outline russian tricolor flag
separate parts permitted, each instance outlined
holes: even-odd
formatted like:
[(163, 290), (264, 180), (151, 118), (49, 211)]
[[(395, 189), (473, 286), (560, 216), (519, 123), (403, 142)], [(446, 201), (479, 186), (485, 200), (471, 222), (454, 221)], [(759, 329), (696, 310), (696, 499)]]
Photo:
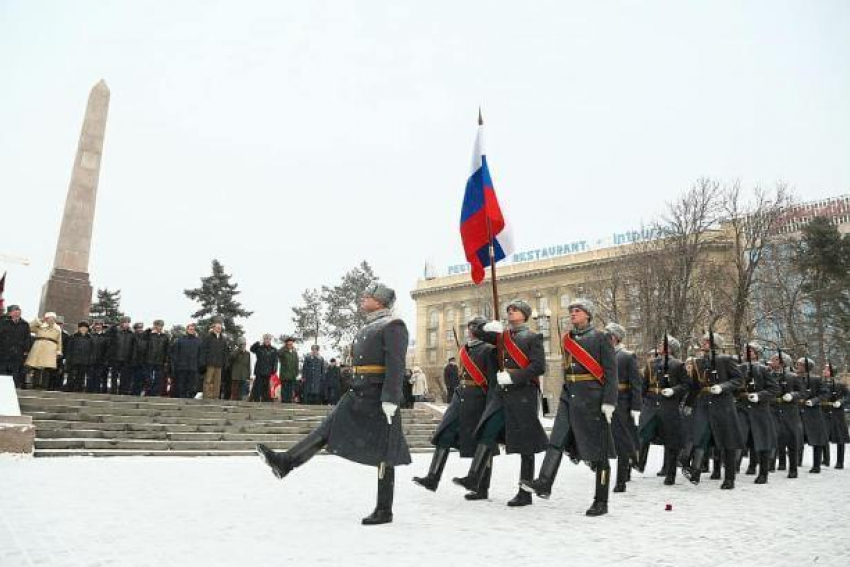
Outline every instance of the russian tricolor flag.
[(485, 267), (490, 266), (490, 256), (489, 245), (492, 237), (495, 263), (501, 260), (513, 252), (512, 238), (498, 202), (488, 168), (483, 136), (483, 123), (479, 113), (479, 125), (474, 148), (470, 178), (467, 182), (462, 208), (460, 226), (461, 235), (466, 257), (471, 264), (473, 282), (478, 284), (484, 279)]

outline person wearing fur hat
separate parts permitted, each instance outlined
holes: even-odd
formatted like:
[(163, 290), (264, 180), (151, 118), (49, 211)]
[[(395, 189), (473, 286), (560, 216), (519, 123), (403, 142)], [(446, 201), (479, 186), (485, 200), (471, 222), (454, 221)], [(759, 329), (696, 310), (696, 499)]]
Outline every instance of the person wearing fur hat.
[[(414, 477), (413, 482), (431, 491), (437, 490), (451, 448), (457, 449), (461, 458), (470, 458), (474, 456), (476, 445), (475, 430), (484, 412), (489, 391), (497, 389), (496, 377), (497, 367), (496, 348), (475, 337), (474, 332), (488, 322), (480, 316), (469, 321), (467, 325), (467, 340), (460, 350), (459, 385), (452, 393), (451, 402), (445, 413), (431, 440), (435, 448), (427, 475), (423, 477)], [(489, 490), (491, 466), (489, 462), (477, 490), (470, 492), (464, 497), (468, 500), (487, 499)]]
[(564, 452), (568, 452), (574, 462), (585, 461), (595, 473), (595, 491), (592, 505), (586, 512), (587, 517), (607, 514), (610, 488), (610, 459), (617, 457), (611, 427), (618, 400), (618, 380), (616, 360), (612, 341), (606, 334), (595, 329), (592, 325), (594, 306), (590, 300), (578, 298), (568, 306), (572, 328), (561, 337), (564, 355), (564, 380), (557, 413), (544, 460), (537, 479), (521, 483), (524, 490), (535, 492), (539, 497), (549, 498)]
[(270, 376), (277, 371), (278, 355), (277, 349), (272, 344), (272, 334), (264, 334), (262, 343), (256, 342), (251, 346), (250, 351), (255, 355), (256, 359), (254, 370), (255, 377), (250, 396), (249, 401), (269, 402), (273, 400), (270, 395)]
[(90, 324), (86, 321), (81, 321), (78, 325), (78, 329), (76, 333), (69, 338), (65, 355), (66, 366), (68, 370), (68, 381), (67, 390), (73, 392), (82, 392), (85, 386), (87, 377), (89, 373), (92, 358), (93, 346), (92, 338), (89, 332), (90, 328)]
[(295, 338), (290, 336), (284, 337), (284, 346), (278, 351), (279, 367), (279, 374), (281, 381), (281, 403), (292, 403), (295, 392), (296, 379), (299, 373), (299, 359), (297, 351), (295, 347)]
[[(530, 330), (527, 322), (531, 315), (531, 307), (523, 300), (515, 299), (506, 306), (509, 328), (504, 330), (500, 321), (492, 321), (475, 329), (472, 334), (478, 339), (497, 347), (502, 358), (496, 377), (497, 386), (489, 391), (485, 410), (475, 432), (477, 444), (467, 476), (453, 479), (454, 483), (464, 488), (471, 493), (480, 493), (493, 456), (499, 443), (504, 443), (508, 454), (520, 454), (521, 460), (519, 482), (533, 480), (535, 454), (544, 451), (549, 441), (539, 419), (540, 377), (546, 372), (546, 361), (542, 335)], [(511, 507), (526, 506), (532, 503), (531, 494), (519, 486), (516, 496), (506, 504)]]
[(779, 387), (779, 395), (774, 399), (772, 407), (777, 436), (777, 447), (776, 454), (778, 462), (777, 471), (786, 470), (786, 456), (787, 460), (788, 479), (798, 478), (798, 452), (803, 446), (803, 427), (798, 406), (804, 395), (802, 382), (800, 378), (790, 370), (793, 360), (786, 352), (778, 352), (769, 359), (770, 370)]
[(604, 327), (614, 347), (617, 369), (619, 397), (612, 425), (612, 431), (618, 458), (616, 483), (613, 492), (625, 492), (632, 465), (637, 467), (640, 445), (637, 428), (642, 404), (642, 381), (638, 368), (638, 363), (636, 354), (624, 348), (622, 343), (627, 331), (619, 324), (612, 322)]
[(744, 446), (734, 405), (734, 395), (745, 383), (736, 363), (730, 356), (717, 353), (724, 340), (719, 334), (709, 332), (704, 335), (701, 345), (703, 356), (694, 361), (691, 379), (691, 392), (686, 400), (686, 404), (693, 409), (693, 431), (694, 449), (690, 467), (682, 471), (693, 485), (700, 484), (703, 459), (711, 446), (722, 453), (724, 477), (720, 489), (734, 489), (737, 464), (736, 451), (742, 450)]
[(48, 387), (51, 373), (57, 370), (57, 358), (62, 355), (62, 332), (56, 321), (56, 314), (52, 312), (46, 312), (41, 320), (37, 318), (30, 323), (30, 331), (34, 335), (32, 344), (25, 363), (33, 372), (33, 384), (35, 388), (43, 389)]
[(736, 395), (736, 406), (738, 421), (741, 428), (741, 434), (750, 454), (748, 467), (746, 471), (746, 475), (754, 475), (758, 466), (758, 474), (755, 480), (755, 484), (766, 484), (768, 479), (770, 455), (776, 450), (776, 431), (769, 404), (780, 394), (779, 386), (774, 376), (760, 361), (761, 347), (754, 343), (747, 343), (745, 347), (746, 351), (739, 369), (744, 378), (744, 386)]
[[(839, 470), (844, 468), (845, 446), (850, 441), (850, 437), (843, 404), (848, 395), (847, 385), (835, 376), (835, 372), (831, 363), (827, 362), (823, 368), (824, 399), (821, 404), (829, 435), (829, 441), (836, 444), (836, 458), (834, 468)], [(829, 467), (829, 444), (826, 444), (824, 452), (824, 465)]]
[(16, 387), (21, 388), (25, 387), (26, 377), (25, 361), (32, 343), (29, 323), (21, 317), (21, 308), (17, 305), (10, 305), (5, 315), (0, 318), (0, 374), (12, 376)]
[(110, 389), (110, 394), (129, 394), (131, 390), (132, 374), (132, 361), (134, 338), (134, 333), (130, 326), (131, 318), (124, 315), (120, 320), (118, 325), (110, 328), (108, 332), (110, 349), (109, 350), (110, 372), (111, 376)]
[[(796, 373), (802, 378), (803, 396), (800, 403), (801, 420), (803, 425), (805, 443), (812, 447), (813, 457), (813, 464), (809, 472), (816, 474), (821, 472), (823, 448), (829, 442), (827, 429), (821, 408), (821, 402), (825, 393), (821, 377), (813, 375), (815, 369), (813, 359), (802, 357), (796, 361)], [(799, 460), (802, 464), (802, 455)]]
[(374, 525), (392, 522), (394, 490), (395, 466), (411, 464), (410, 452), (404, 435), (400, 407), (408, 339), (408, 331), (403, 321), (393, 316), (392, 311), (396, 295), (392, 289), (381, 283), (375, 282), (366, 287), (361, 298), (360, 307), (366, 314), (366, 323), (355, 335), (352, 346), (351, 388), (318, 427), (288, 451), (276, 452), (261, 444), (257, 445), (257, 451), (278, 478), (284, 478), (293, 470), (303, 465), (324, 447), (329, 452), (351, 461), (378, 468), (377, 504), (373, 512), (362, 520), (363, 525)]

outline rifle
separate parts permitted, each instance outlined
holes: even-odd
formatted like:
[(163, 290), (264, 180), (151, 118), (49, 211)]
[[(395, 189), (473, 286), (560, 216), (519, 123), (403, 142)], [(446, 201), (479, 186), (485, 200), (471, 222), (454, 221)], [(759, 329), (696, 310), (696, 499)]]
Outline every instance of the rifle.
[[(458, 356), (460, 356), (460, 351), (461, 347), (458, 336), (456, 330), (454, 326), (452, 326), (452, 330), (453, 336), (458, 352)], [(462, 378), (464, 374), (464, 368), (462, 364), (459, 367), (459, 372)]]
[(747, 383), (747, 392), (752, 393), (756, 392), (756, 387), (753, 364), (751, 356), (751, 350), (750, 346), (749, 341), (746, 341), (745, 348), (746, 362), (748, 366), (748, 372), (749, 380)]
[(835, 388), (834, 370), (832, 366), (831, 361), (827, 360), (826, 366), (829, 370), (829, 380), (828, 385), (829, 387), (830, 397), (829, 401), (833, 402), (837, 401), (838, 393)]
[(556, 318), (556, 328), (558, 335), (559, 341), (558, 339), (559, 350), (561, 354), (562, 361), (564, 369), (565, 374), (567, 370), (567, 358), (566, 353), (564, 349), (563, 343), (562, 334), (560, 323), (560, 318)]
[(664, 388), (669, 388), (669, 339), (668, 334), (666, 328), (665, 330), (663, 342), (664, 355), (663, 364), (663, 382), (662, 384)]
[(717, 383), (717, 375), (718, 377), (716, 358), (716, 347), (714, 339), (713, 325), (709, 325), (709, 336), (710, 358), (710, 369), (711, 373), (710, 384), (715, 386)]
[(807, 393), (806, 398), (809, 399), (812, 395), (810, 380), (810, 373), (809, 360), (807, 355), (804, 355), (805, 380), (806, 389)]
[(786, 369), (783, 356), (782, 348), (777, 345), (777, 351), (780, 364), (781, 368), (781, 375), (779, 383), (783, 397), (787, 392), (788, 393), (787, 389), (788, 387), (786, 373)]

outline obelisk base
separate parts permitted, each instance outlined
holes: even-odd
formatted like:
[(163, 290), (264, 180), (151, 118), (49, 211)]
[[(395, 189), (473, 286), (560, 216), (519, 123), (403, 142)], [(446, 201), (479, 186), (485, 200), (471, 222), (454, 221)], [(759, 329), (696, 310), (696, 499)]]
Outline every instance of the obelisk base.
[(39, 316), (43, 316), (44, 312), (51, 311), (65, 318), (65, 330), (71, 334), (75, 333), (77, 322), (89, 319), (92, 294), (93, 289), (90, 283), (88, 273), (54, 268), (50, 277), (43, 287)]

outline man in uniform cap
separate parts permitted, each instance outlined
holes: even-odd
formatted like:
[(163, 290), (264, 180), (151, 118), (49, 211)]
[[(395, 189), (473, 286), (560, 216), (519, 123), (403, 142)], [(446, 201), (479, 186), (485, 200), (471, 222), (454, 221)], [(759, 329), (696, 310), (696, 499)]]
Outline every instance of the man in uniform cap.
[[(823, 369), (824, 399), (821, 405), (829, 436), (829, 441), (836, 444), (836, 458), (834, 468), (838, 470), (844, 469), (845, 446), (850, 440), (850, 434), (844, 412), (843, 403), (848, 393), (847, 386), (836, 379), (835, 372), (831, 363), (828, 360)], [(828, 467), (829, 455), (829, 445), (827, 445), (824, 454), (824, 465)]]
[(297, 351), (295, 347), (295, 338), (290, 336), (284, 337), (284, 346), (278, 351), (279, 365), (279, 376), (281, 380), (281, 403), (292, 403), (294, 393), (295, 385), (299, 370), (299, 360)]
[(366, 287), (361, 299), (361, 309), (367, 313), (367, 323), (356, 333), (352, 348), (352, 375), (351, 390), (345, 394), (319, 427), (286, 452), (275, 452), (260, 444), (256, 449), (278, 478), (283, 478), (296, 468), (302, 465), (324, 447), (330, 452), (354, 462), (377, 467), (378, 473), (377, 505), (373, 513), (362, 520), (363, 525), (387, 524), (393, 520), (394, 466), (410, 464), (411, 460), (408, 446), (403, 432), (401, 414), (398, 410), (402, 395), (402, 385), (409, 334), (403, 321), (394, 317), (391, 310), (395, 300), (395, 292), (383, 284), (375, 282)]
[(804, 397), (802, 382), (799, 377), (789, 370), (793, 360), (786, 352), (777, 351), (769, 360), (770, 371), (779, 388), (779, 395), (774, 399), (773, 408), (774, 422), (777, 432), (777, 444), (778, 470), (786, 470), (786, 454), (788, 458), (788, 478), (798, 478), (798, 453), (803, 444), (803, 427), (797, 403)]
[[(803, 425), (805, 442), (812, 447), (813, 455), (813, 465), (809, 472), (816, 474), (820, 473), (824, 446), (829, 442), (827, 429), (820, 404), (825, 393), (821, 378), (812, 374), (814, 370), (814, 361), (806, 357), (802, 357), (796, 361), (796, 373), (802, 378), (803, 396), (800, 407), (801, 420)], [(799, 460), (802, 464), (802, 455)]]
[(625, 328), (613, 321), (604, 327), (614, 347), (618, 381), (618, 401), (612, 424), (612, 430), (618, 458), (617, 477), (614, 492), (625, 492), (631, 466), (636, 463), (640, 447), (637, 430), (642, 402), (642, 382), (638, 367), (637, 357), (634, 353), (625, 349), (622, 344), (626, 334)]
[(618, 403), (618, 375), (613, 345), (610, 338), (592, 326), (593, 303), (586, 299), (576, 299), (568, 307), (573, 328), (561, 337), (566, 357), (563, 384), (559, 405), (546, 454), (537, 480), (522, 483), (524, 489), (535, 492), (539, 497), (548, 498), (564, 452), (568, 451), (574, 461), (586, 461), (595, 473), (596, 479), (593, 503), (586, 513), (587, 517), (607, 514), (610, 483), (610, 458), (615, 458), (616, 454), (610, 426)]
[(768, 479), (770, 455), (776, 450), (776, 431), (770, 408), (771, 403), (779, 393), (779, 387), (776, 380), (766, 367), (760, 363), (761, 347), (754, 343), (747, 343), (744, 360), (739, 369), (744, 378), (744, 386), (737, 394), (737, 415), (742, 437), (750, 455), (746, 474), (751, 475), (756, 474), (756, 465), (758, 465), (758, 473), (755, 484), (766, 484)]
[[(540, 377), (545, 373), (546, 365), (543, 336), (530, 330), (527, 324), (532, 308), (524, 301), (518, 299), (510, 302), (506, 309), (510, 329), (503, 329), (500, 321), (493, 321), (472, 331), (476, 338), (493, 345), (498, 345), (498, 356), (502, 357), (500, 368), (496, 375), (497, 387), (491, 388), (483, 415), (475, 431), (477, 444), (471, 465), (466, 477), (456, 478), (452, 481), (473, 493), (481, 493), (490, 464), (491, 458), (500, 442), (504, 443), (508, 454), (521, 454), (520, 481), (532, 481), (534, 474), (534, 454), (545, 450), (548, 440), (539, 419)], [(508, 502), (508, 506), (526, 506), (532, 503), (531, 494), (520, 488), (514, 498)]]
[(89, 333), (90, 325), (87, 321), (82, 321), (78, 323), (78, 329), (76, 333), (70, 337), (65, 352), (66, 362), (66, 366), (68, 373), (68, 391), (77, 392), (82, 392), (85, 386), (90, 367), (93, 349), (92, 344), (92, 339)]
[[(488, 322), (480, 316), (467, 322), (467, 342), (460, 348), (459, 385), (452, 393), (451, 402), (431, 441), (436, 448), (426, 477), (414, 477), (413, 481), (431, 491), (437, 490), (451, 448), (457, 449), (461, 457), (470, 458), (474, 456), (476, 445), (475, 431), (485, 409), (489, 392), (498, 388), (496, 380), (497, 364), (496, 348), (475, 337), (474, 332)], [(491, 470), (491, 464), (489, 464), (476, 491), (469, 492), (465, 497), (469, 500), (487, 499), (488, 494)]]

